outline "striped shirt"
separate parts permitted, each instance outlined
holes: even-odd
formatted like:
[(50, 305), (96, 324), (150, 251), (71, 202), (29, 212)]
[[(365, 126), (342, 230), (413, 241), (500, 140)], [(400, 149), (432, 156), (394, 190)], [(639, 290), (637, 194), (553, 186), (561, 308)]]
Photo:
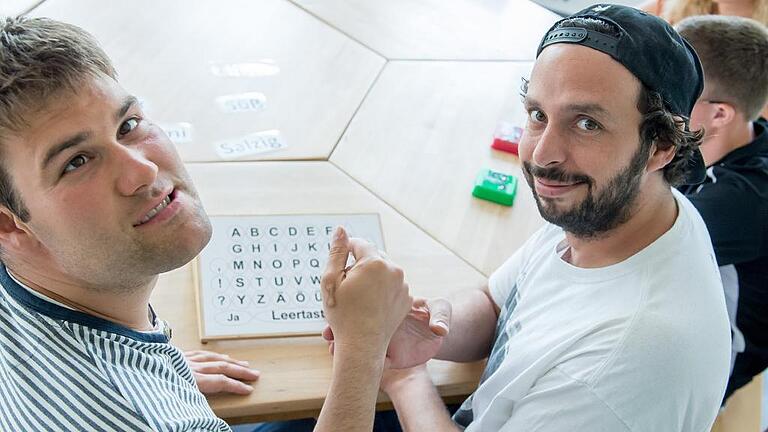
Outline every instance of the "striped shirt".
[(10, 277), (4, 265), (0, 264), (0, 430), (9, 432), (38, 431), (231, 431), (226, 423), (215, 416), (197, 385), (181, 351), (169, 343), (164, 323), (160, 322), (159, 331), (141, 332), (68, 308), (35, 294)]

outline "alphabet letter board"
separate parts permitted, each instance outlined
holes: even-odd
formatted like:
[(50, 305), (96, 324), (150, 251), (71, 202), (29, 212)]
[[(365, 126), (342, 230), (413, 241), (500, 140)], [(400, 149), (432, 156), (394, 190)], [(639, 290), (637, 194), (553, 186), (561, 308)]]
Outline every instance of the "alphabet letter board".
[(219, 216), (212, 216), (213, 233), (210, 243), (201, 251), (196, 267), (196, 276), (198, 287), (198, 304), (201, 340), (293, 336), (319, 334), (325, 326), (320, 283), (327, 259), (331, 237), (336, 226), (342, 225), (352, 237), (364, 238), (384, 250), (383, 238), (378, 214), (325, 214), (317, 215)]

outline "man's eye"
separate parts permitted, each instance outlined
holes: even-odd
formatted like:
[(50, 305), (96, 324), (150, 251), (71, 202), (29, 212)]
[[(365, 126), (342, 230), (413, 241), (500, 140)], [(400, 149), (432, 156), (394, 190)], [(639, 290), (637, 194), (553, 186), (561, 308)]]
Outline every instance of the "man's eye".
[(130, 118), (123, 122), (120, 127), (118, 133), (120, 137), (125, 136), (137, 127), (139, 123), (139, 119), (135, 118)]
[(585, 119), (582, 119), (577, 122), (577, 126), (581, 129), (588, 131), (594, 131), (600, 129), (600, 125), (596, 122), (593, 120), (587, 118), (583, 118)]
[(75, 170), (87, 163), (91, 159), (87, 156), (83, 155), (77, 155), (72, 159), (68, 162), (64, 169), (64, 174)]
[(529, 115), (530, 119), (536, 122), (542, 122), (546, 121), (546, 117), (543, 112), (542, 112), (538, 110), (530, 110)]

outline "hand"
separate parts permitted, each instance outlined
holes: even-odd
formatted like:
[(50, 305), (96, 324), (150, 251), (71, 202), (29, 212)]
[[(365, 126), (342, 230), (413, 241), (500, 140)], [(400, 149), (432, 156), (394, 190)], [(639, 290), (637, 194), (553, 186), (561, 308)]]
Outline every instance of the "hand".
[(441, 299), (426, 300), (422, 298), (414, 300), (410, 311), (391, 339), (387, 350), (388, 368), (409, 368), (426, 363), (438, 353), (449, 330), (451, 315), (451, 305), (447, 300)]
[(251, 382), (257, 380), (260, 374), (258, 371), (249, 368), (248, 362), (236, 360), (227, 355), (206, 351), (188, 351), (184, 353), (187, 362), (192, 371), (200, 391), (204, 394), (230, 393), (244, 395), (250, 394), (253, 388), (242, 381)]
[(422, 364), (411, 368), (401, 369), (386, 369), (383, 374), (381, 380), (380, 387), (382, 391), (391, 396), (394, 393), (401, 389), (407, 389), (408, 386), (418, 380), (427, 380), (431, 386), (431, 377), (430, 377), (425, 364)]
[[(365, 351), (372, 354), (379, 352), (383, 355), (393, 334), (410, 309), (412, 300), (408, 294), (408, 286), (404, 282), (404, 272), (380, 254), (372, 244), (359, 239), (349, 239), (344, 229), (339, 227), (334, 234), (330, 250), (328, 263), (321, 281), (324, 300), (323, 306), (327, 320), (335, 336), (335, 343), (349, 345), (356, 351)], [(356, 261), (350, 269), (346, 269), (346, 262), (351, 251)]]
[[(451, 304), (443, 299), (426, 300), (418, 297), (413, 302), (411, 309), (392, 337), (387, 350), (387, 368), (408, 368), (425, 363), (439, 352), (445, 336), (448, 334), (451, 315)], [(334, 335), (330, 327), (326, 327), (322, 334), (324, 339), (330, 343), (329, 349), (333, 354), (334, 344), (333, 346)]]

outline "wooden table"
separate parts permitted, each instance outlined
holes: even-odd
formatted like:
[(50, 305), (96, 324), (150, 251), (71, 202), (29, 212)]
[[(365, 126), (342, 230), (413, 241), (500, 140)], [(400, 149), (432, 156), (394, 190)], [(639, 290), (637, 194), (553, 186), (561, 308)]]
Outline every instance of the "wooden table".
[[(474, 288), (484, 283), (484, 276), (412, 224), (386, 204), (377, 199), (364, 188), (328, 162), (244, 162), (240, 163), (208, 163), (188, 165), (209, 214), (274, 214), (346, 212), (379, 214), (388, 255), (402, 266), (414, 294), (431, 297)], [(160, 316), (169, 322), (174, 330), (173, 343), (184, 349), (204, 349), (227, 353), (239, 359), (247, 360), (263, 373), (251, 396), (232, 396), (215, 397), (210, 399), (214, 412), (233, 423), (263, 419), (299, 416), (318, 411), (322, 405), (330, 381), (331, 361), (326, 344), (320, 337), (260, 340), (216, 341), (203, 345), (199, 342), (198, 325), (191, 265), (162, 276), (153, 295), (152, 302)], [(446, 396), (465, 396), (473, 391), (482, 368), (482, 363), (462, 364), (431, 362), (430, 369), (441, 393)]]

